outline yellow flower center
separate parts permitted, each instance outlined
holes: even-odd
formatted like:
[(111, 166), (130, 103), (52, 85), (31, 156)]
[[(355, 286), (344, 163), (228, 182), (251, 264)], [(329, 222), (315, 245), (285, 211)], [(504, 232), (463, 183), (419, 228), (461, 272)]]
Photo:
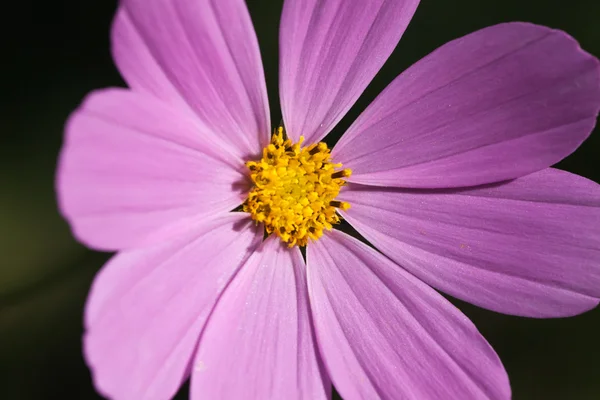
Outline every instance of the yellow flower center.
[(338, 170), (343, 165), (331, 163), (330, 150), (324, 142), (302, 147), (303, 137), (295, 144), (285, 137), (281, 126), (273, 135), (270, 144), (263, 149), (263, 158), (259, 161), (248, 161), (246, 164), (250, 171), (250, 176), (254, 185), (243, 205), (243, 211), (250, 213), (253, 220), (259, 223), (263, 223), (268, 234), (274, 233), (290, 246), (305, 246), (309, 239), (316, 240), (322, 236), (324, 229), (331, 230), (333, 224), (340, 223), (340, 218), (336, 211), (336, 207), (346, 211), (351, 206), (347, 203), (334, 200), (345, 182), (342, 178), (351, 176), (351, 169)]

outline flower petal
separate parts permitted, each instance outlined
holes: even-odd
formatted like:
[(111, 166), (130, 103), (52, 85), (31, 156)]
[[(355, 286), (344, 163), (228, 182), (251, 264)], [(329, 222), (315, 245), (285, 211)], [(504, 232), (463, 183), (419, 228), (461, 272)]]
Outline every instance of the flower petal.
[(242, 161), (229, 155), (206, 137), (205, 131), (188, 115), (148, 96), (118, 89), (93, 93), (71, 117), (66, 128), (66, 137), (57, 172), (57, 188), (61, 212), (70, 222), (76, 237), (90, 247), (102, 249), (121, 249), (161, 241), (181, 229), (185, 230), (188, 219), (201, 214), (229, 211), (243, 201), (244, 178)]
[(510, 387), (506, 373), (497, 355), (471, 322), (458, 310), (432, 289), (369, 247), (339, 231), (334, 231), (307, 248), (308, 280), (311, 305), (319, 347), (328, 371), (336, 388), (344, 399), (493, 399), (510, 399)]
[(410, 68), (391, 83), (357, 120), (340, 140), (332, 152), (335, 159), (353, 170), (352, 182), (381, 186), (432, 188), (459, 187), (490, 183), (516, 178), (552, 165), (573, 152), (589, 135), (595, 124), (600, 105), (600, 65), (597, 59), (579, 48), (577, 42), (565, 33), (536, 25), (521, 23), (510, 23), (489, 27), (446, 44)]
[(256, 155), (269, 140), (270, 134), (269, 109), (263, 70), (257, 39), (244, 0), (124, 0), (115, 20), (113, 31), (113, 52), (115, 60), (127, 82), (136, 90), (152, 93), (162, 99), (180, 105), (183, 101), (198, 115), (204, 124), (237, 151), (237, 155), (243, 158)]
[(111, 28), (111, 44), (112, 56), (117, 67), (123, 78), (131, 89), (138, 92), (154, 96), (183, 110), (191, 111), (188, 104), (167, 76), (155, 59), (131, 19), (126, 9), (120, 5), (117, 11)]
[(86, 332), (84, 338), (84, 351), (86, 360), (92, 370), (95, 385), (102, 394), (112, 399), (162, 399), (171, 398), (188, 375), (191, 361), (200, 333), (220, 294), (251, 252), (260, 244), (262, 233), (244, 214), (236, 213), (198, 225), (185, 236), (155, 248), (121, 252), (106, 265), (95, 280), (86, 307)]
[(321, 375), (316, 346), (313, 338), (306, 287), (304, 262), (298, 249), (287, 249), (278, 238), (271, 235), (240, 271), (219, 301), (203, 333), (195, 360), (191, 381), (191, 398), (232, 399), (327, 399), (332, 391), (329, 381)]
[(584, 178), (554, 169), (547, 169), (507, 183), (469, 189), (436, 191), (389, 189), (352, 185), (340, 197), (351, 204), (351, 209), (343, 215), (362, 235), (386, 255), (429, 284), (454, 296), (482, 307), (503, 313), (534, 317), (557, 317), (574, 315), (595, 307), (600, 299), (600, 186)]
[(418, 5), (419, 0), (374, 0), (367, 3), (358, 1), (334, 0), (325, 2), (314, 0), (285, 0), (280, 29), (280, 94), (283, 117), (288, 135), (296, 141), (303, 135), (310, 144), (323, 138), (337, 124), (358, 98), (387, 59), (402, 36)]

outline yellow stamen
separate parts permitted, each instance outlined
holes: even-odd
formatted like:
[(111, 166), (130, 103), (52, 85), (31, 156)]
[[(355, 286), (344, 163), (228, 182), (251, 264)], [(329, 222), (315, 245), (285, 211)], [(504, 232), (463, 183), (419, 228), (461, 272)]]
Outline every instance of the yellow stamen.
[(288, 139), (284, 139), (283, 127), (279, 127), (272, 137), (270, 144), (263, 149), (263, 158), (258, 161), (250, 161), (246, 163), (254, 186), (243, 206), (243, 211), (250, 213), (253, 220), (264, 224), (267, 234), (274, 233), (290, 246), (305, 246), (309, 239), (316, 240), (322, 236), (324, 229), (329, 230), (341, 220), (335, 209), (348, 210), (351, 204), (335, 200), (345, 182), (342, 178), (349, 177), (352, 171), (350, 169), (336, 170), (343, 165), (331, 162), (330, 150), (324, 142), (301, 147), (304, 138), (300, 137), (299, 142), (294, 144)]

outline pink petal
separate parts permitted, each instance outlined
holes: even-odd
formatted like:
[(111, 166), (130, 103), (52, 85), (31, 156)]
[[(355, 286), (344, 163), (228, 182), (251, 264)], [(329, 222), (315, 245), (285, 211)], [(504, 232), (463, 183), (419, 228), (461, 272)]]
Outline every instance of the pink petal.
[(344, 0), (318, 1), (285, 0), (280, 27), (280, 94), (283, 117), (288, 135), (296, 141), (302, 134), (309, 143), (318, 141), (329, 132), (352, 106), (392, 52), (404, 32), (418, 5), (419, 0), (373, 0), (368, 3)]
[(122, 8), (117, 14), (113, 29), (113, 53), (115, 61), (124, 77), (134, 90), (150, 93), (164, 100), (194, 111), (203, 123), (214, 132), (243, 158), (256, 155), (269, 140), (270, 134), (269, 109), (263, 70), (257, 39), (244, 0), (122, 0)]
[(262, 232), (240, 212), (193, 227), (187, 235), (155, 248), (121, 252), (108, 263), (95, 279), (88, 301), (86, 312), (86, 333), (84, 339), (84, 351), (87, 362), (92, 370), (95, 385), (102, 394), (112, 399), (166, 399), (172, 397), (189, 374), (189, 367), (200, 333), (220, 294), (251, 252), (260, 244)]
[(352, 185), (340, 197), (352, 205), (344, 216), (361, 234), (386, 255), (427, 283), (458, 298), (498, 312), (533, 317), (556, 317), (574, 315), (595, 307), (600, 299), (600, 185), (578, 176), (552, 169), (547, 169), (504, 184), (460, 190), (433, 191), (390, 189)]
[(335, 230), (307, 248), (308, 278), (310, 300), (319, 347), (328, 371), (336, 388), (344, 399), (491, 399), (498, 400), (510, 398), (510, 387), (506, 373), (497, 355), (465, 315), (432, 289), (369, 247), (341, 232)]
[(134, 91), (154, 96), (183, 110), (191, 111), (188, 104), (171, 82), (148, 48), (125, 8), (120, 6), (117, 11), (112, 25), (111, 36), (111, 48), (114, 61), (121, 74), (128, 85)]
[(286, 248), (278, 238), (271, 236), (238, 273), (220, 300), (203, 333), (194, 363), (191, 390), (194, 399), (327, 399), (332, 391), (329, 381), (321, 376), (316, 346), (313, 340), (306, 288), (305, 267), (299, 250)]
[(334, 158), (353, 170), (351, 181), (370, 185), (403, 187), (436, 188), (458, 187), (490, 183), (519, 177), (552, 165), (571, 153), (588, 137), (595, 124), (600, 105), (600, 64), (596, 58), (581, 50), (576, 41), (563, 32), (526, 23), (510, 23), (489, 27), (446, 44), (410, 68), (389, 85), (386, 89), (357, 120), (334, 148)]
[(57, 173), (57, 188), (61, 212), (70, 222), (76, 237), (90, 247), (102, 249), (121, 249), (161, 241), (179, 231), (187, 229), (188, 220), (202, 214), (229, 211), (243, 201), (244, 176), (241, 171), (245, 169), (241, 160), (230, 156), (207, 138), (205, 133), (188, 114), (182, 113), (149, 96), (117, 89), (93, 93), (71, 117), (66, 128), (66, 137)]

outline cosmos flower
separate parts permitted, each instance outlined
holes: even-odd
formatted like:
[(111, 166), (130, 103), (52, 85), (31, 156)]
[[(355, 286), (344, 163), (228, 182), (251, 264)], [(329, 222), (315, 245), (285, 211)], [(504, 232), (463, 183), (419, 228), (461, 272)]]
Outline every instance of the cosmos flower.
[[(112, 28), (113, 58), (130, 89), (105, 89), (90, 94), (68, 122), (57, 178), (60, 208), (79, 240), (92, 248), (118, 252), (99, 273), (93, 285), (85, 312), (84, 354), (99, 393), (114, 399), (169, 399), (190, 376), (192, 399), (327, 399), (334, 385), (344, 399), (508, 399), (512, 395), (507, 375), (497, 355), (471, 322), (433, 288), (490, 310), (528, 317), (567, 317), (596, 307), (600, 297), (600, 188), (595, 182), (549, 167), (574, 151), (592, 131), (600, 105), (600, 64), (565, 33), (532, 24), (511, 23), (492, 26), (448, 43), (400, 74), (358, 118), (331, 151), (321, 140), (344, 116), (392, 52), (417, 8), (418, 0), (324, 1), (285, 0), (280, 29), (280, 94), (284, 128), (272, 127), (259, 48), (248, 12), (243, 0), (122, 0)], [(374, 247), (335, 228), (343, 218)]]

